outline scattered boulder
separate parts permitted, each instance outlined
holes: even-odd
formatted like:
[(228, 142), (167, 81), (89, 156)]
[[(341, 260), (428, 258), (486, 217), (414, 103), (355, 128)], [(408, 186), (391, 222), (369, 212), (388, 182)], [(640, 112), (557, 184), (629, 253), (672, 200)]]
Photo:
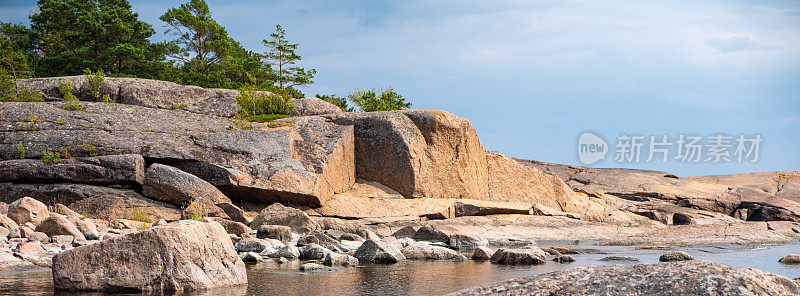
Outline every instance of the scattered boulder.
[(546, 256), (543, 251), (536, 249), (510, 250), (508, 249), (497, 249), (490, 259), (492, 263), (504, 265), (540, 265), (546, 263)]
[(250, 224), (253, 219), (249, 215), (245, 213), (245, 211), (233, 204), (228, 202), (222, 202), (214, 204), (221, 209), (231, 220), (242, 223), (246, 224)]
[(71, 245), (76, 239), (76, 237), (69, 235), (55, 235), (50, 238), (50, 241), (58, 245)]
[(659, 261), (663, 262), (667, 262), (682, 261), (694, 260), (694, 258), (689, 254), (683, 251), (670, 251), (668, 252), (663, 254), (659, 257)]
[(91, 230), (85, 233), (84, 234), (85, 239), (90, 240), (99, 240), (100, 238), (100, 233), (96, 230)]
[(9, 205), (8, 216), (10, 218), (18, 224), (23, 224), (30, 222), (35, 225), (47, 218), (49, 214), (47, 206), (41, 202), (29, 197), (24, 197), (15, 201)]
[(327, 254), (332, 253), (332, 251), (324, 247), (317, 244), (311, 244), (302, 248), (301, 257), (303, 259), (316, 260), (320, 260), (325, 258)]
[(630, 256), (608, 256), (601, 259), (599, 260), (604, 261), (628, 261), (637, 262), (641, 261), (638, 258)]
[(230, 199), (227, 197), (214, 186), (198, 177), (171, 166), (156, 163), (150, 166), (145, 173), (143, 191), (144, 196), (178, 205), (187, 204), (200, 201), (208, 201), (213, 204), (222, 203), (231, 203)]
[(230, 234), (234, 234), (238, 236), (248, 235), (252, 233), (252, 229), (246, 225), (242, 223), (217, 217), (213, 218), (213, 220), (221, 224), (226, 230)]
[(576, 260), (575, 258), (569, 255), (560, 255), (556, 257), (552, 260), (558, 263), (568, 263), (575, 262)]
[(324, 266), (317, 263), (305, 263), (301, 265), (300, 264), (299, 270), (304, 271), (320, 271), (331, 270)]
[(227, 234), (222, 226), (214, 222), (180, 221), (142, 231), (124, 235), (60, 253), (53, 258), (53, 281), (56, 290), (83, 291), (126, 291), (183, 292), (217, 287), (243, 285), (247, 283), (245, 266), (237, 254)]
[(237, 252), (254, 252), (258, 253), (262, 252), (267, 247), (279, 246), (283, 244), (274, 240), (270, 240), (254, 238), (250, 237), (251, 238), (243, 238), (235, 244), (235, 248)]
[(279, 203), (275, 203), (265, 208), (255, 217), (250, 225), (251, 228), (257, 229), (262, 225), (280, 225), (289, 226), (293, 232), (300, 233), (306, 233), (320, 228), (318, 224), (311, 219), (305, 212), (294, 208), (284, 206)]
[(299, 258), (301, 254), (299, 248), (295, 246), (287, 245), (279, 247), (268, 254), (263, 254), (271, 258), (286, 258), (295, 259)]
[(354, 255), (361, 262), (388, 263), (398, 263), (406, 260), (406, 259), (402, 252), (395, 247), (387, 244), (379, 240), (367, 239), (356, 251)]
[(46, 233), (40, 232), (37, 231), (32, 233), (28, 236), (28, 240), (31, 242), (40, 242), (45, 243), (49, 241), (50, 239)]
[(324, 265), (331, 266), (354, 267), (358, 266), (359, 260), (352, 256), (344, 254), (339, 254), (334, 252), (330, 252), (325, 255), (323, 262)]
[(301, 237), (300, 237), (297, 242), (297, 246), (301, 247), (304, 246), (315, 244), (319, 244), (320, 243), (319, 238), (313, 235), (306, 235)]
[(62, 235), (70, 235), (75, 237), (79, 237), (83, 238), (83, 233), (70, 221), (64, 216), (59, 214), (51, 213), (47, 218), (40, 222), (36, 228), (36, 231), (39, 231), (45, 233), (49, 236)]
[(289, 115), (294, 117), (301, 116), (321, 115), (328, 114), (341, 113), (343, 112), (340, 108), (335, 105), (323, 100), (316, 98), (299, 98), (297, 99), (291, 99), (290, 102), (294, 104), (296, 107), (289, 111)]
[(348, 233), (343, 233), (339, 238), (340, 241), (352, 241), (363, 242), (364, 240), (365, 239), (356, 234)]
[(414, 234), (413, 239), (420, 241), (441, 242), (446, 244), (453, 248), (462, 249), (474, 249), (480, 246), (484, 246), (488, 244), (486, 239), (466, 234), (453, 227), (447, 226), (435, 226), (427, 225), (422, 227)]
[(448, 248), (420, 243), (416, 243), (414, 244), (410, 244), (401, 250), (402, 254), (408, 259), (416, 259), (439, 260), (447, 260), (461, 262), (466, 261), (467, 258), (463, 255), (456, 251)]
[(787, 264), (800, 264), (800, 255), (794, 254), (789, 254), (779, 260), (780, 263)]
[(398, 238), (413, 237), (416, 233), (418, 229), (415, 228), (411, 226), (406, 226), (394, 232), (391, 236)]
[(254, 252), (244, 252), (239, 255), (239, 256), (243, 262), (259, 262), (263, 261), (263, 260), (262, 256), (258, 253)]
[(478, 246), (474, 251), (471, 257), (472, 260), (490, 260), (494, 253), (494, 251), (487, 247), (482, 246)]
[(275, 239), (283, 242), (287, 242), (291, 240), (292, 236), (291, 228), (287, 226), (281, 225), (262, 225), (258, 227), (257, 234), (257, 238), (266, 238)]
[(800, 285), (785, 277), (750, 268), (733, 268), (716, 262), (689, 261), (672, 263), (628, 265), (624, 264), (585, 267), (547, 273), (520, 279), (513, 279), (489, 285), (461, 290), (450, 295), (706, 295), (710, 294), (725, 295), (800, 295)]

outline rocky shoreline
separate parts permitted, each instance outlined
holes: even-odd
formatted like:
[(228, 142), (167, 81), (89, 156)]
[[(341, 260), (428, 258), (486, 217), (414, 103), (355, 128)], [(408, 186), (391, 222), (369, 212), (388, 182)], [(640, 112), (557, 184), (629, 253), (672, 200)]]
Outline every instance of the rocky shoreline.
[[(728, 243), (790, 242), (800, 235), (800, 171), (713, 176), (680, 177), (664, 172), (618, 169), (597, 169), (517, 159), (484, 149), (470, 121), (444, 111), (412, 110), (350, 114), (316, 98), (296, 99), (293, 117), (268, 123), (245, 122), (235, 118), (237, 91), (205, 89), (143, 79), (107, 78), (100, 90), (114, 102), (84, 102), (81, 112), (61, 109), (56, 86), (62, 81), (74, 83), (76, 97), (87, 98), (88, 86), (83, 76), (19, 80), (20, 87), (40, 92), (49, 102), (0, 104), (0, 273), (52, 267), (56, 290), (177, 292), (247, 284), (244, 262), (304, 260), (301, 270), (310, 271), (357, 266), (366, 263), (395, 263), (407, 260), (455, 260), (488, 259), (497, 264), (538, 264), (544, 261), (571, 262), (568, 254), (536, 247), (537, 240), (592, 240), (599, 244), (657, 248)], [(681, 270), (692, 269), (701, 274), (738, 274), (726, 284), (749, 289), (754, 293), (796, 291), (798, 284), (770, 275), (706, 263), (658, 264), (666, 277), (691, 276)], [(754, 278), (775, 279), (776, 285), (736, 286)], [(617, 286), (643, 293), (661, 289), (632, 284)], [(562, 291), (531, 278), (530, 283), (543, 291)], [(624, 266), (589, 271), (602, 274), (623, 273)], [(505, 287), (501, 294), (541, 293)], [(496, 291), (479, 289), (463, 293), (480, 294)], [(477, 251), (468, 259), (460, 251)], [(589, 284), (573, 288), (600, 289)]]

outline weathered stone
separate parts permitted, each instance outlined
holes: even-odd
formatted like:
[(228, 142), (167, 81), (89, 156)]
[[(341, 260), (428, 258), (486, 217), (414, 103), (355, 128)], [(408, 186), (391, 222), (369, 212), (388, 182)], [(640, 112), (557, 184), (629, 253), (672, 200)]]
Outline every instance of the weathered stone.
[(301, 265), (300, 264), (299, 270), (304, 271), (321, 271), (326, 270), (326, 267), (317, 263), (305, 263)]
[(231, 220), (242, 223), (246, 224), (250, 224), (252, 222), (252, 218), (247, 214), (242, 209), (231, 203), (227, 202), (223, 202), (221, 203), (216, 203), (215, 205), (224, 211), (228, 216)]
[(397, 263), (407, 260), (400, 250), (379, 240), (367, 239), (356, 251), (354, 255), (360, 262), (369, 263), (367, 262), (384, 263)]
[(311, 220), (311, 219), (305, 212), (293, 208), (284, 206), (278, 203), (275, 203), (263, 209), (253, 220), (249, 227), (257, 229), (262, 225), (280, 225), (289, 226), (293, 232), (300, 233), (306, 233), (320, 228), (318, 224)]
[(53, 258), (53, 277), (55, 290), (126, 291), (180, 292), (227, 286), (243, 285), (247, 283), (245, 266), (236, 253), (223, 227), (216, 222), (181, 221), (121, 236), (60, 253)]
[(472, 260), (490, 260), (491, 258), (494, 253), (495, 252), (487, 247), (481, 246), (475, 249), (471, 257)]
[(296, 259), (300, 257), (300, 249), (295, 246), (285, 245), (274, 250), (276, 251), (266, 255), (269, 257), (274, 258), (285, 258)]
[(39, 201), (29, 197), (23, 197), (10, 204), (8, 216), (10, 218), (18, 224), (24, 224), (31, 221), (33, 224), (37, 224), (47, 218), (49, 215), (48, 209), (46, 205)]
[(298, 239), (297, 244), (300, 247), (314, 244), (318, 244), (320, 243), (319, 238), (313, 235), (304, 235)]
[(446, 226), (435, 226), (427, 225), (422, 227), (414, 234), (413, 239), (418, 240), (436, 242), (442, 242), (449, 245), (450, 247), (460, 249), (474, 249), (480, 246), (484, 246), (489, 243), (486, 239), (471, 235), (466, 234), (452, 227)]
[(539, 250), (529, 249), (518, 250), (498, 249), (492, 256), (490, 259), (492, 263), (504, 265), (538, 265), (543, 264), (547, 261), (543, 251)]
[(71, 235), (55, 235), (50, 238), (50, 242), (60, 245), (71, 245), (76, 239), (77, 238)]
[(364, 240), (365, 239), (356, 234), (348, 233), (343, 233), (339, 238), (340, 241), (352, 241), (363, 242)]
[(416, 234), (417, 230), (417, 229), (412, 226), (406, 226), (392, 233), (391, 237), (399, 238), (412, 237)]
[(235, 248), (237, 252), (254, 252), (258, 253), (262, 252), (266, 248), (275, 245), (268, 240), (255, 238), (244, 238), (235, 244)]
[(794, 254), (789, 254), (779, 260), (780, 263), (787, 264), (800, 264), (800, 255)]
[(575, 258), (569, 255), (560, 255), (554, 258), (553, 257), (553, 261), (560, 263), (569, 263), (577, 261), (575, 259)]
[(661, 295), (705, 295), (709, 294), (722, 295), (800, 295), (800, 285), (785, 277), (750, 268), (733, 268), (719, 263), (709, 262), (693, 262), (664, 263), (660, 264), (613, 265), (585, 267), (553, 272), (520, 279), (513, 279), (490, 285), (467, 289), (450, 294), (453, 295)]
[(279, 225), (260, 225), (257, 231), (257, 238), (266, 238), (275, 239), (284, 242), (290, 241), (292, 237), (291, 228), (287, 226)]
[(466, 261), (466, 257), (458, 252), (448, 248), (420, 243), (415, 243), (404, 247), (401, 251), (404, 256), (408, 259), (416, 259), (439, 260), (445, 260), (461, 262)]
[(125, 155), (114, 155), (106, 156), (64, 159), (56, 162), (46, 162), (35, 159), (20, 159), (0, 161), (0, 182), (29, 183), (78, 183), (107, 185), (112, 184), (141, 184), (144, 176), (144, 160), (141, 155), (129, 154)]
[(340, 113), (321, 116), (343, 125), (352, 125), (355, 129), (355, 153), (356, 173), (359, 178), (384, 184), (407, 197), (460, 198), (486, 199), (488, 190), (486, 161), (483, 148), (475, 130), (467, 120), (443, 111), (407, 111), (400, 111), (359, 113)]
[(47, 184), (22, 184), (0, 183), (0, 198), (8, 199), (19, 198), (23, 196), (30, 196), (47, 204), (63, 203), (73, 210), (85, 216), (100, 219), (106, 221), (121, 218), (132, 219), (135, 213), (145, 213), (148, 217), (176, 220), (180, 219), (180, 212), (176, 206), (164, 202), (156, 201), (146, 198), (132, 190), (81, 184), (67, 184), (63, 183)]
[(170, 166), (156, 163), (152, 165), (147, 169), (144, 179), (143, 195), (155, 199), (178, 205), (191, 204), (189, 203), (206, 200), (214, 204), (221, 203), (231, 203), (229, 199), (215, 187), (209, 183), (198, 177)]
[(0, 227), (6, 228), (9, 229), (18, 228), (19, 226), (14, 220), (10, 218), (5, 214), (0, 214)]
[(0, 272), (20, 272), (30, 270), (36, 267), (31, 263), (23, 260), (14, 256), (10, 252), (0, 251)]
[(692, 256), (689, 254), (683, 251), (671, 251), (661, 255), (659, 258), (659, 261), (664, 262), (685, 261), (690, 260), (694, 260)]
[(297, 99), (291, 99), (290, 102), (294, 104), (296, 107), (289, 111), (289, 115), (294, 116), (299, 116), (322, 115), (327, 114), (342, 113), (343, 111), (337, 106), (325, 101), (318, 98), (301, 98)]
[[(5, 136), (0, 139), (0, 159), (16, 159), (18, 143), (23, 142), (29, 158), (40, 158), (42, 151), (83, 151), (80, 144), (93, 143), (99, 155), (140, 154), (146, 159), (169, 160), (170, 165), (199, 177), (217, 187), (229, 198), (266, 202), (289, 202), (302, 205), (319, 206), (329, 197), (350, 187), (354, 181), (352, 126), (342, 126), (314, 116), (309, 116), (294, 123), (246, 123), (245, 131), (234, 127), (242, 125), (233, 119), (195, 114), (179, 110), (161, 110), (134, 106), (84, 102), (83, 112), (73, 112), (61, 109), (59, 103), (29, 103), (13, 102), (0, 106), (0, 131)], [(35, 125), (26, 120), (31, 114), (39, 114)]]
[(323, 264), (329, 266), (357, 267), (359, 262), (358, 259), (352, 256), (344, 254), (339, 254), (332, 252), (328, 252), (323, 260)]
[(216, 217), (218, 218), (213, 218), (213, 220), (221, 224), (226, 230), (230, 234), (235, 234), (239, 236), (247, 235), (252, 233), (252, 229), (246, 225), (242, 223)]
[(254, 252), (246, 252), (239, 255), (239, 256), (243, 262), (259, 262), (263, 261), (263, 260), (262, 256), (258, 253)]
[(637, 262), (641, 261), (638, 258), (630, 256), (608, 256), (601, 259), (599, 260), (604, 261), (630, 261)]
[(82, 232), (70, 221), (64, 216), (56, 213), (51, 213), (48, 218), (39, 223), (35, 230), (45, 233), (49, 236), (62, 235), (70, 235), (76, 237), (83, 237)]
[(489, 195), (491, 200), (504, 201), (524, 202), (534, 205), (534, 207), (543, 206), (571, 213), (580, 213), (582, 217), (591, 220), (601, 220), (607, 216), (608, 210), (604, 202), (598, 199), (576, 193), (559, 178), (542, 172), (534, 168), (524, 166), (514, 159), (495, 152), (487, 152), (486, 157), (488, 162), (489, 178)]
[(317, 244), (311, 244), (302, 248), (301, 254), (300, 258), (304, 259), (315, 260), (319, 260), (324, 259), (327, 254), (332, 252), (332, 251), (324, 247)]
[(28, 236), (28, 240), (32, 242), (41, 242), (45, 243), (49, 241), (49, 239), (48, 235), (42, 232), (33, 232)]
[(96, 230), (91, 230), (84, 233), (84, 237), (88, 240), (99, 240), (100, 238), (100, 233)]

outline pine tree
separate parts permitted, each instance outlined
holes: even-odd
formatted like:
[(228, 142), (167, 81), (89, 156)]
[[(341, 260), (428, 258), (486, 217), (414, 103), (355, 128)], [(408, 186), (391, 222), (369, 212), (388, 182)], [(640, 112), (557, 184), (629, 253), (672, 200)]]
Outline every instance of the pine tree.
[(313, 83), (312, 79), (316, 73), (315, 69), (306, 70), (300, 67), (294, 66), (301, 58), (296, 52), (299, 45), (290, 43), (286, 38), (285, 31), (280, 25), (276, 25), (276, 32), (270, 34), (271, 40), (264, 39), (262, 42), (268, 49), (264, 56), (267, 60), (269, 64), (277, 67), (274, 79), (278, 85), (278, 90), (282, 92), (288, 92), (291, 88), (308, 84)]

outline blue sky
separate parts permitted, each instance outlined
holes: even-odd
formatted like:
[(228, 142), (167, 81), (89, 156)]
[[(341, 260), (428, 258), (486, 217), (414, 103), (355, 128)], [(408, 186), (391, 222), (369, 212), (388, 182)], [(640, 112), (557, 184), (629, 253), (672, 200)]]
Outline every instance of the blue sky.
[[(578, 164), (577, 139), (582, 132), (591, 131), (605, 138), (613, 150), (604, 160), (591, 166), (667, 170), (682, 176), (776, 170), (800, 170), (800, 1), (466, 1), (209, 1), (214, 17), (234, 37), (250, 50), (263, 51), (260, 41), (280, 23), (286, 30), (288, 38), (300, 43), (301, 65), (318, 69), (317, 83), (302, 90), (307, 94), (330, 93), (345, 95), (354, 89), (393, 87), (413, 102), (415, 109), (441, 109), (470, 119), (487, 149), (499, 151), (511, 156), (559, 163)], [(719, 133), (735, 136), (760, 134), (763, 139), (758, 163), (618, 163), (613, 160), (614, 144), (620, 134), (650, 136), (667, 134), (673, 142), (679, 134), (709, 136)], [(163, 24), (157, 19), (167, 8), (181, 4), (177, 1), (132, 1), (135, 11), (160, 32), (156, 39), (163, 40)], [(36, 1), (1, 1), (0, 20), (25, 23)], [(643, 159), (648, 158), (645, 143)]]

